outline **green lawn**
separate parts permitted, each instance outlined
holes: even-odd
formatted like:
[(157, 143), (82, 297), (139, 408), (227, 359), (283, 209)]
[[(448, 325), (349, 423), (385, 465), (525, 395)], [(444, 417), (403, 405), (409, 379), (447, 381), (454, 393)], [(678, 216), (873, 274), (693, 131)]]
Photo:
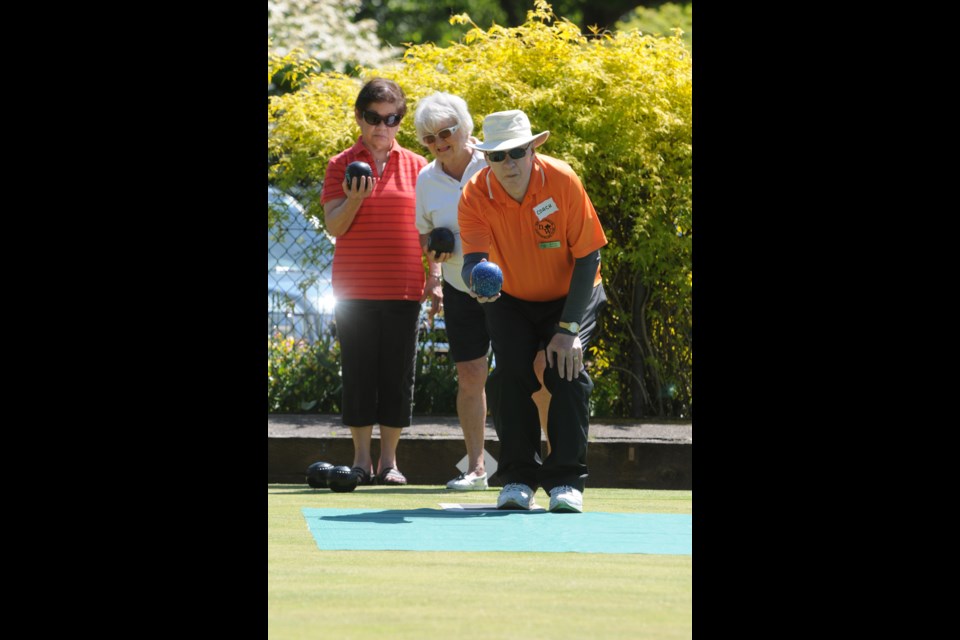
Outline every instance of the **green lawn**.
[[(268, 485), (268, 627), (270, 640), (333, 638), (345, 640), (425, 640), (475, 637), (479, 640), (624, 638), (649, 640), (692, 638), (692, 557), (625, 554), (479, 552), (319, 551), (301, 512), (302, 507), (392, 509), (439, 508), (438, 502), (495, 503), (498, 489), (468, 493), (450, 492), (434, 486), (362, 487), (349, 494), (312, 489), (305, 485)], [(588, 489), (584, 493), (584, 511), (692, 514), (692, 492), (615, 489)], [(550, 498), (540, 489), (535, 498), (542, 507)]]

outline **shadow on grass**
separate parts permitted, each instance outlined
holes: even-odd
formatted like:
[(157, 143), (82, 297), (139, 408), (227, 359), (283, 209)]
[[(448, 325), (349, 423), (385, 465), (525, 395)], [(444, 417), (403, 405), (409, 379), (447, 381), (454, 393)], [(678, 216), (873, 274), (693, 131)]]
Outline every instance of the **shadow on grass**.
[(411, 522), (409, 518), (432, 518), (455, 519), (502, 517), (517, 514), (529, 515), (546, 513), (543, 509), (529, 511), (523, 510), (442, 510), (421, 508), (423, 509), (388, 510), (358, 514), (352, 514), (329, 516), (312, 516), (321, 520), (332, 521), (369, 522), (381, 524), (406, 524)]
[[(463, 496), (464, 492), (452, 492), (442, 488), (433, 489), (406, 487), (369, 486), (357, 487), (354, 491), (342, 493), (361, 493), (368, 492), (382, 494), (425, 495), (438, 495)], [(271, 493), (289, 495), (314, 495), (324, 493), (336, 493), (328, 489), (316, 489), (305, 486), (297, 489), (283, 488), (274, 488), (268, 486), (268, 492)]]

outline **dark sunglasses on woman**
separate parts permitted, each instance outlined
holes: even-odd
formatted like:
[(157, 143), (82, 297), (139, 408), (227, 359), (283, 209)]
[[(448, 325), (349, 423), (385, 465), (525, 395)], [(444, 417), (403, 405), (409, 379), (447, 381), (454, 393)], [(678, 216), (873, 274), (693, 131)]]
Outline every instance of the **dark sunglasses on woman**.
[(382, 122), (389, 127), (394, 127), (400, 124), (403, 116), (395, 113), (383, 116), (373, 111), (363, 110), (362, 115), (363, 118), (368, 124), (376, 126)]

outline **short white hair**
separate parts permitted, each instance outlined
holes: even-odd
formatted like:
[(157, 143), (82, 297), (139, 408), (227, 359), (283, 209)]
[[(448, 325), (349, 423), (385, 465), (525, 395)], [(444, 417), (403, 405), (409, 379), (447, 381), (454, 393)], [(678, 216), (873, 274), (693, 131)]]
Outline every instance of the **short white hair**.
[(468, 137), (473, 134), (474, 123), (464, 100), (456, 95), (443, 92), (436, 92), (421, 99), (418, 103), (415, 111), (414, 122), (418, 138), (421, 142), (424, 135), (435, 133), (440, 126), (452, 118), (456, 120), (462, 130), (466, 131)]

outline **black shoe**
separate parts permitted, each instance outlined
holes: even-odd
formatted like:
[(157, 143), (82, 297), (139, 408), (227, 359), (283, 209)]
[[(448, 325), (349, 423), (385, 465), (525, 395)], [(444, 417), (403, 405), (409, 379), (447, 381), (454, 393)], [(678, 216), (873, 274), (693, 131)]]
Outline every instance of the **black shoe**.
[(358, 486), (373, 485), (373, 480), (369, 472), (360, 467), (353, 467), (350, 472), (358, 478), (357, 484)]

